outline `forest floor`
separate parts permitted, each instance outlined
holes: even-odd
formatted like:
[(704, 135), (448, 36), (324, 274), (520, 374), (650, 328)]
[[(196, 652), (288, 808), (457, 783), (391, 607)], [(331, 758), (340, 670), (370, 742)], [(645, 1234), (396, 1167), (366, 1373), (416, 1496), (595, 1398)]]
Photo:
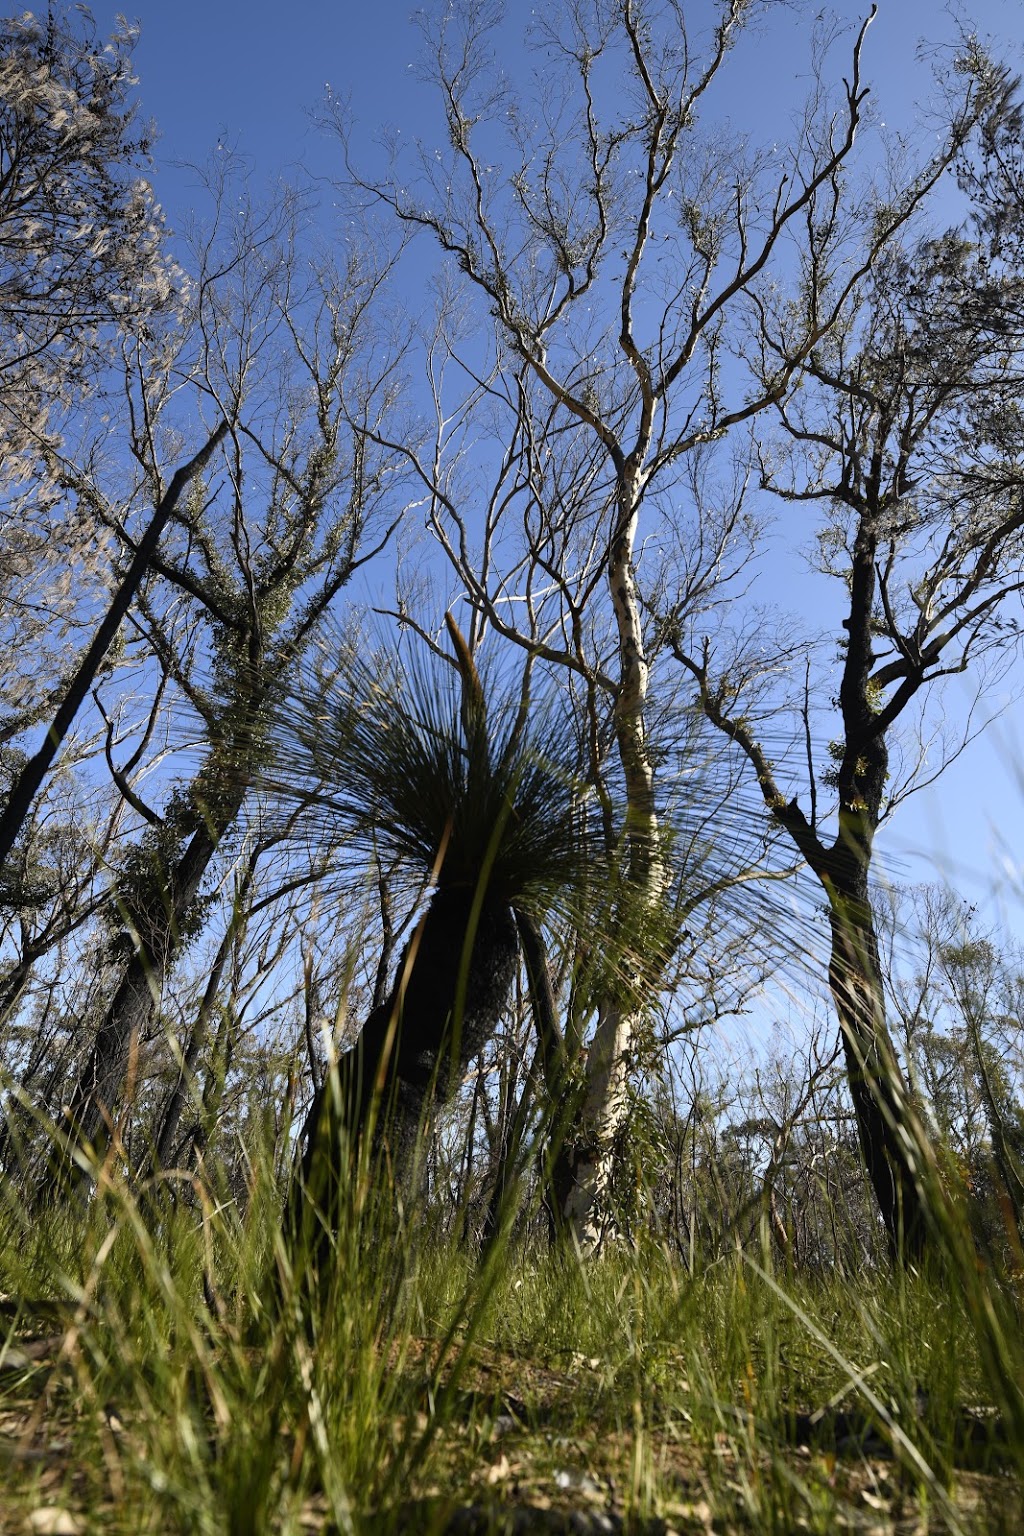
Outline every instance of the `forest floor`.
[(349, 1270), (312, 1346), (300, 1332), (256, 1339), (246, 1321), (258, 1307), (257, 1298), (184, 1283), (190, 1272), (178, 1245), (172, 1261), (137, 1225), (131, 1242), (114, 1239), (93, 1253), (89, 1281), (65, 1279), (66, 1299), (0, 1303), (0, 1531), (38, 1536), (149, 1532), (488, 1533), (709, 1533), (713, 1532), (1024, 1533), (1023, 1460), (990, 1390), (963, 1308), (950, 1284), (884, 1275), (780, 1282), (758, 1263), (730, 1254), (696, 1276), (683, 1274), (665, 1254), (618, 1255), (586, 1265), (568, 1256), (510, 1254), (479, 1290), (471, 1263), (453, 1248), (420, 1255), (384, 1305), (378, 1269)]

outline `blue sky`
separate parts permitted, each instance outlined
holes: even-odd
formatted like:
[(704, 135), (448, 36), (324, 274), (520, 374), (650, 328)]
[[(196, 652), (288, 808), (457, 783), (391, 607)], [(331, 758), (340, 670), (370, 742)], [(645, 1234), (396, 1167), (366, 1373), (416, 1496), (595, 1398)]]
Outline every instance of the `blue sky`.
[[(344, 0), (296, 0), (286, 15), (270, 0), (139, 0), (126, 14), (140, 22), (143, 32), (137, 56), (144, 107), (161, 128), (160, 158), (200, 160), (224, 137), (252, 156), (261, 172), (274, 172), (310, 158), (321, 164), (327, 158), (305, 114), (317, 103), (327, 82), (350, 99), (367, 135), (382, 121), (415, 128), (429, 98), (410, 67), (418, 55), (419, 39), (408, 0), (379, 0), (367, 5)], [(950, 24), (942, 6), (930, 0), (880, 0), (865, 59), (883, 112), (899, 121), (928, 90), (928, 78), (913, 62), (918, 41), (949, 34)], [(729, 65), (739, 90), (756, 109), (784, 99), (799, 81), (799, 65), (791, 47), (793, 33), (807, 26), (803, 18), (780, 9), (778, 21)], [(1024, 9), (1019, 0), (980, 0), (964, 10), (979, 33), (1006, 43), (1006, 58), (1024, 68)], [(871, 7), (865, 3), (840, 0), (831, 8), (854, 26)], [(110, 24), (118, 6), (93, 5), (101, 30)], [(698, 0), (689, 7), (695, 17), (709, 10), (708, 0)]]
[[(155, 120), (159, 133), (153, 179), (172, 226), (187, 215), (193, 179), (180, 162), (201, 162), (222, 143), (247, 157), (257, 185), (300, 168), (329, 175), (335, 152), (308, 119), (328, 84), (351, 103), (360, 139), (370, 147), (381, 124), (400, 126), (404, 134), (432, 136), (431, 98), (413, 68), (421, 44), (408, 1), (295, 0), (287, 14), (268, 0), (142, 0), (128, 13), (139, 20), (143, 34), (136, 55), (143, 114)], [(1007, 714), (949, 770), (938, 791), (924, 791), (903, 807), (879, 846), (897, 876), (926, 880), (936, 869), (1024, 934), (1021, 864), (1024, 859), (1024, 787), (1017, 767), (1024, 741), (1012, 703)], [(950, 12), (928, 0), (881, 0), (864, 58), (878, 116), (891, 126), (911, 128), (931, 88), (929, 72), (916, 58), (919, 41), (950, 36)], [(753, 46), (742, 47), (729, 65), (738, 111), (747, 124), (785, 124), (806, 85), (799, 34), (808, 16), (780, 6), (777, 17)], [(980, 0), (962, 12), (1010, 65), (1024, 72), (1024, 4), (1019, 0)], [(839, 0), (833, 8), (854, 28), (868, 5)], [(109, 30), (117, 7), (97, 4), (92, 7), (100, 30)], [(967, 696), (954, 682), (946, 696), (949, 710), (961, 709)], [(698, 22), (710, 13), (709, 0), (692, 0), (689, 12)], [(511, 54), (509, 69), (529, 68), (529, 59)], [(836, 53), (837, 64), (849, 55), (843, 48)]]

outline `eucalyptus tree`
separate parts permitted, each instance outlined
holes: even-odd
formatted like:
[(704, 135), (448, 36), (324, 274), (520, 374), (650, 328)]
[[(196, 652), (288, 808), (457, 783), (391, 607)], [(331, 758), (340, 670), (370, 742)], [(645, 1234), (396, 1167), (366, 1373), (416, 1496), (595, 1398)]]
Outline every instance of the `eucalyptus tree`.
[(158, 774), (153, 791), (123, 782), (142, 831), (117, 862), (109, 950), (117, 978), (67, 1100), (68, 1142), (101, 1154), (109, 1142), (133, 1048), (147, 1028), (176, 961), (203, 927), (211, 904), (204, 890), (229, 834), (244, 835), (238, 820), (263, 758), (273, 698), (354, 572), (384, 546), (403, 510), (392, 456), (374, 446), (395, 404), (397, 352), (388, 339), (380, 308), (388, 267), (352, 247), (340, 269), (320, 254), (294, 198), (263, 211), (236, 195), (220, 195), (212, 225), (197, 232), (193, 307), (177, 332), (125, 349), (126, 374), (133, 391), (131, 450), (139, 471), (130, 496), (119, 495), (103, 464), (64, 467), (66, 480), (132, 561), (139, 549), (138, 509), (163, 495), (163, 461), (178, 441), (184, 410), (220, 417), (226, 425), (188, 496), (172, 510), (163, 539), (147, 553), (147, 578), (138, 592), (132, 619), (196, 733), (191, 753), (186, 726), (177, 727), (186, 774), (170, 782)]
[(8, 473), (14, 456), (33, 457), (38, 440), (58, 428), (61, 414), (102, 365), (105, 344), (124, 322), (156, 312), (171, 300), (177, 273), (164, 251), (162, 221), (148, 183), (138, 172), (148, 157), (148, 135), (134, 128), (132, 52), (137, 32), (121, 19), (109, 41), (103, 43), (83, 6), (73, 15), (51, 6), (44, 18), (27, 11), (0, 21), (0, 461)]
[[(169, 312), (180, 299), (181, 273), (166, 251), (161, 213), (141, 172), (148, 158), (148, 135), (136, 128), (131, 55), (137, 33), (121, 21), (105, 43), (84, 8), (49, 7), (45, 18), (27, 12), (0, 21), (0, 596), (0, 641), (5, 651), (0, 690), (0, 741), (6, 745), (68, 703), (68, 654), (76, 648), (91, 597), (104, 598), (109, 556), (103, 536), (88, 515), (70, 515), (55, 456), (83, 401), (100, 396), (123, 335)], [(18, 783), (0, 821), (0, 863), (9, 853), (48, 762), (31, 769), (12, 746), (2, 767)]]
[[(1003, 321), (1005, 306), (1019, 303), (1022, 273), (1007, 273), (995, 285), (989, 251), (965, 230), (953, 230), (938, 238), (910, 239), (881, 258), (848, 302), (847, 323), (817, 344), (806, 360), (801, 389), (776, 407), (778, 437), (760, 445), (761, 483), (793, 509), (806, 506), (818, 511), (816, 567), (832, 583), (829, 628), (836, 659), (821, 666), (794, 646), (765, 649), (765, 636), (703, 638), (693, 622), (666, 615), (673, 649), (696, 685), (704, 714), (745, 756), (770, 813), (818, 880), (827, 898), (831, 937), (828, 979), (843, 1035), (863, 1154), (893, 1247), (919, 1255), (926, 1241), (927, 1213), (921, 1184), (930, 1177), (931, 1156), (888, 1033), (870, 873), (878, 828), (918, 781), (933, 781), (943, 762), (926, 762), (927, 704), (949, 676), (997, 674), (1019, 640), (1018, 602), (1024, 587), (1024, 437), (1012, 431), (1024, 355)], [(792, 753), (767, 748), (760, 732), (786, 702), (797, 720)], [(767, 368), (788, 353), (791, 314), (778, 311), (775, 341), (767, 324), (761, 333)], [(805, 273), (806, 303), (831, 305), (830, 274), (821, 269)], [(992, 109), (997, 118), (1009, 108), (1010, 81), (996, 80)], [(789, 676), (788, 702), (778, 680)]]
[[(433, 239), (449, 274), (430, 369), (437, 399), (435, 448), (414, 461), (430, 496), (430, 519), (471, 605), (473, 642), (490, 628), (560, 669), (579, 698), (609, 853), (618, 849), (622, 874), (618, 911), (648, 959), (602, 991), (588, 1061), (589, 1090), (582, 1124), (567, 1151), (573, 1160), (565, 1208), (582, 1243), (598, 1240), (615, 1139), (624, 1121), (632, 1045), (657, 987), (666, 890), (673, 880), (657, 788), (657, 749), (652, 738), (652, 669), (659, 661), (651, 605), (676, 611), (714, 607), (724, 574), (736, 570), (751, 532), (748, 509), (726, 502), (688, 518), (719, 440), (787, 398), (814, 352), (840, 327), (865, 275), (945, 172), (990, 99), (992, 81), (984, 59), (968, 57), (935, 154), (881, 196), (849, 178), (868, 91), (862, 69), (867, 22), (856, 36), (846, 77), (833, 93), (818, 76), (790, 144), (757, 144), (729, 126), (729, 54), (771, 9), (748, 0), (719, 0), (701, 36), (680, 4), (578, 0), (534, 9), (531, 38), (541, 57), (531, 95), (502, 66), (505, 38), (498, 6), (455, 3), (425, 27), (429, 69), (443, 117), (438, 143), (373, 179), (347, 159), (349, 177), (402, 224)], [(809, 272), (833, 274), (813, 305), (796, 306), (770, 370), (744, 369), (735, 362), (742, 338), (757, 333), (799, 261)], [(481, 438), (501, 446), (480, 456)]]
[(991, 1204), (1010, 1238), (1010, 1250), (1019, 1253), (1024, 1239), (1024, 1085), (1021, 1080), (1021, 1033), (1024, 1020), (1024, 970), (1021, 955), (1008, 946), (1001, 952), (990, 938), (976, 932), (968, 920), (954, 940), (941, 948), (942, 969), (963, 1030), (968, 1051), (969, 1073), (983, 1109), (987, 1133), (994, 1197)]

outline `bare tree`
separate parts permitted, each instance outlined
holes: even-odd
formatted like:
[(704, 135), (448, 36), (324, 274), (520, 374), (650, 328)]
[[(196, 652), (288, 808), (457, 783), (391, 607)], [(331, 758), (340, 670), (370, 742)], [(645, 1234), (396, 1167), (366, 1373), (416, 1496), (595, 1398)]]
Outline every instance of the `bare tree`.
[[(6, 653), (0, 692), (0, 740), (7, 743), (66, 704), (73, 684), (65, 659), (87, 606), (86, 587), (101, 596), (107, 584), (108, 550), (92, 519), (70, 514), (54, 455), (84, 398), (98, 394), (122, 336), (168, 312), (180, 298), (181, 274), (164, 249), (162, 219), (147, 181), (138, 173), (148, 157), (148, 137), (134, 128), (132, 53), (136, 32), (121, 21), (109, 42), (102, 43), (85, 11), (70, 18), (52, 6), (44, 19), (29, 12), (0, 21), (0, 640)], [(4, 811), (0, 842), (2, 864), (47, 765), (23, 765), (14, 753), (3, 766), (20, 784)], [(57, 714), (55, 740), (67, 726)]]
[(198, 452), (176, 470), (160, 496), (148, 526), (137, 543), (129, 565), (85, 653), (68, 684), (41, 746), (25, 763), (14, 780), (0, 816), (0, 866), (4, 863), (25, 823), (45, 777), (92, 688), (110, 648), (155, 557), (163, 531), (189, 483), (203, 470), (228, 430), (226, 420), (215, 428)]
[[(1007, 605), (1024, 589), (1024, 496), (1021, 477), (1021, 440), (1007, 431), (1019, 385), (1021, 355), (1002, 319), (1021, 282), (1010, 273), (994, 293), (990, 253), (961, 230), (891, 248), (850, 302), (846, 325), (818, 343), (807, 358), (802, 389), (776, 407), (781, 437), (760, 447), (761, 483), (792, 507), (808, 505), (825, 513), (818, 527), (818, 567), (834, 581), (833, 639), (839, 663), (816, 672), (808, 659), (792, 692), (802, 741), (781, 763), (760, 734), (781, 699), (765, 672), (793, 675), (783, 650), (767, 666), (762, 645), (739, 640), (730, 654), (687, 622), (671, 626), (674, 652), (697, 684), (706, 718), (745, 754), (771, 815), (820, 882), (828, 900), (832, 942), (829, 981), (843, 1035), (863, 1154), (893, 1248), (919, 1255), (928, 1229), (922, 1181), (930, 1176), (931, 1155), (888, 1035), (870, 876), (877, 827), (916, 783), (934, 780), (942, 762), (925, 765), (920, 706), (948, 676), (1000, 667), (1017, 640), (1018, 625)], [(804, 288), (813, 312), (830, 288), (832, 278), (821, 269), (805, 272)], [(761, 331), (765, 358), (787, 355), (786, 322), (779, 317), (779, 332)], [(1009, 83), (997, 74), (988, 100), (996, 119), (1007, 111)], [(909, 762), (893, 757), (899, 729), (910, 742)], [(806, 770), (804, 796), (792, 792), (800, 757)]]
[(887, 981), (894, 1019), (909, 1077), (929, 1121), (968, 1178), (975, 1228), (989, 1239), (1009, 1237), (1011, 1252), (1024, 1238), (1024, 1047), (1020, 1028), (1024, 1006), (1024, 954), (1005, 935), (982, 928), (975, 909), (946, 887), (930, 886), (893, 892), (889, 909), (880, 918), (880, 932), (892, 936), (893, 962)]
[[(605, 1225), (612, 1151), (626, 1111), (630, 1054), (670, 939), (657, 935), (671, 874), (658, 797), (651, 686), (657, 634), (645, 617), (645, 602), (678, 614), (712, 603), (750, 532), (744, 503), (724, 504), (682, 530), (680, 501), (700, 488), (714, 443), (788, 397), (808, 361), (839, 326), (866, 274), (951, 163), (989, 96), (983, 60), (967, 69), (938, 154), (882, 200), (849, 185), (848, 172), (867, 94), (861, 65), (867, 23), (856, 38), (848, 77), (834, 97), (817, 81), (790, 149), (753, 149), (711, 118), (716, 92), (728, 90), (728, 53), (767, 7), (721, 0), (705, 39), (690, 34), (682, 5), (618, 0), (592, 5), (579, 2), (540, 11), (533, 39), (546, 51), (532, 99), (517, 96), (497, 63), (502, 41), (497, 7), (454, 4), (427, 42), (448, 144), (374, 182), (349, 163), (349, 177), (403, 224), (433, 236), (454, 275), (431, 365), (437, 400), (435, 454), (415, 461), (430, 496), (431, 525), (449, 554), (474, 613), (474, 645), (489, 628), (560, 670), (581, 701), (582, 734), (609, 849), (619, 853), (623, 878), (608, 945), (621, 956), (632, 934), (633, 962), (616, 966), (598, 1001), (582, 1126), (573, 1141), (565, 1211), (581, 1243), (595, 1243)], [(742, 335), (761, 329), (796, 250), (807, 270), (832, 274), (812, 303), (793, 309), (770, 368), (738, 370), (733, 359)], [(472, 482), (458, 475), (459, 460), (492, 431), (501, 447), (482, 461), (492, 489), (480, 507), (481, 456)], [(454, 372), (471, 383), (454, 403), (447, 380)], [(480, 309), (494, 341), (480, 345)]]
[(388, 268), (353, 250), (339, 272), (305, 239), (301, 208), (291, 199), (264, 213), (243, 199), (220, 196), (214, 225), (199, 236), (194, 304), (179, 342), (157, 358), (143, 343), (125, 356), (132, 393), (132, 451), (140, 472), (132, 499), (117, 498), (100, 467), (64, 465), (64, 479), (116, 538), (134, 568), (142, 542), (132, 529), (138, 499), (161, 497), (164, 446), (175, 441), (182, 397), (211, 408), (227, 422), (185, 501), (171, 508), (164, 540), (146, 544), (147, 581), (138, 590), (135, 621), (198, 729), (199, 762), (159, 800), (153, 792), (131, 796), (145, 830), (119, 860), (110, 948), (119, 973), (68, 1101), (68, 1138), (100, 1155), (108, 1143), (132, 1050), (144, 1034), (173, 965), (204, 925), (208, 907), (202, 891), (227, 836), (235, 827), (264, 757), (272, 701), (314, 637), (318, 625), (361, 563), (380, 551), (401, 515), (392, 457), (373, 446), (395, 402), (395, 357), (375, 319)]

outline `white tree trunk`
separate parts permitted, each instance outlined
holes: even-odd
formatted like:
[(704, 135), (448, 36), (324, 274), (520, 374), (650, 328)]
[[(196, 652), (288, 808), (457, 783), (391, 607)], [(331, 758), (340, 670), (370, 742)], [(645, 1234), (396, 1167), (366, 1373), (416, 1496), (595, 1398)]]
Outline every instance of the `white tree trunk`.
[[(608, 567), (609, 588), (618, 630), (620, 673), (615, 705), (616, 740), (626, 788), (626, 888), (639, 916), (655, 909), (663, 891), (664, 871), (654, 793), (654, 772), (647, 741), (645, 713), (650, 670), (644, 648), (641, 610), (631, 566), (643, 478), (627, 464), (617, 509), (618, 523), (612, 539)], [(620, 987), (613, 978), (599, 1005), (596, 1032), (588, 1054), (581, 1119), (571, 1157), (571, 1183), (563, 1204), (563, 1214), (581, 1250), (591, 1251), (616, 1232), (610, 1194), (615, 1155), (629, 1114), (628, 1077), (633, 1044), (642, 1017), (632, 976), (622, 977)], [(629, 953), (618, 956), (620, 966), (634, 970)]]
[(628, 1062), (634, 1030), (634, 1016), (623, 1011), (607, 998), (600, 1005), (596, 1031), (587, 1060), (587, 1083), (582, 1109), (582, 1136), (572, 1160), (572, 1181), (562, 1213), (581, 1251), (597, 1251), (606, 1237), (617, 1235), (609, 1199), (617, 1140), (624, 1127), (628, 1112)]

